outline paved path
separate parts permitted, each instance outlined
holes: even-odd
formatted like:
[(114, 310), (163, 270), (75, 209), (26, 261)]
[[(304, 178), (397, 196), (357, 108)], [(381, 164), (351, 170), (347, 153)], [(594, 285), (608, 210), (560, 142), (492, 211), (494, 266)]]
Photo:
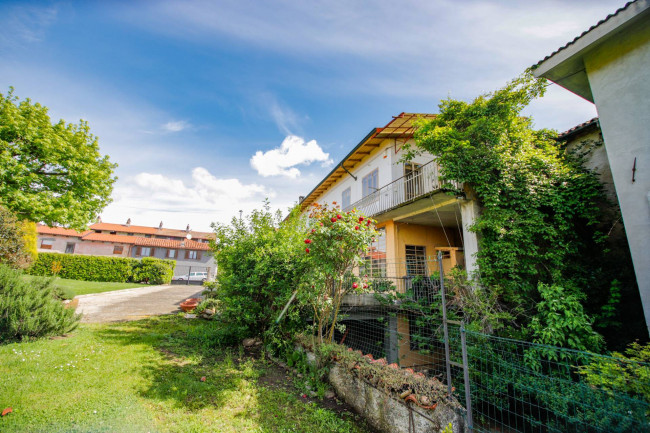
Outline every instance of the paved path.
[(83, 313), (82, 322), (89, 323), (136, 320), (151, 316), (180, 312), (179, 304), (189, 297), (200, 297), (203, 290), (202, 286), (166, 285), (161, 286), (151, 286), (93, 294), (76, 296), (79, 302), (76, 312)]

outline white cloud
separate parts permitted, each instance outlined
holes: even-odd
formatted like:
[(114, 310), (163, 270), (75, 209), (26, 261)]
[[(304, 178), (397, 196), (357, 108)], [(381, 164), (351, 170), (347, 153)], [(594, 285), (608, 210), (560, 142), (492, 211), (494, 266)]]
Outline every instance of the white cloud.
[(300, 171), (294, 166), (299, 165), (307, 165), (313, 162), (321, 162), (326, 166), (332, 164), (329, 154), (324, 152), (315, 139), (307, 142), (302, 138), (294, 135), (289, 135), (283, 141), (280, 147), (265, 152), (257, 151), (250, 161), (251, 166), (261, 175), (265, 177), (282, 175), (291, 178), (296, 178), (300, 175)]
[(170, 121), (163, 125), (163, 129), (166, 131), (171, 132), (179, 132), (190, 127), (190, 124), (187, 122), (182, 120), (180, 121)]
[(33, 43), (42, 41), (45, 37), (47, 29), (56, 21), (58, 13), (58, 6), (44, 8), (31, 6), (16, 5), (8, 8), (8, 10), (0, 10), (0, 47), (5, 49), (14, 48), (22, 48), (24, 43)]
[(114, 202), (106, 208), (102, 214), (102, 219), (107, 222), (120, 222), (132, 217), (133, 224), (146, 225), (156, 225), (163, 219), (165, 227), (183, 228), (189, 223), (194, 229), (207, 230), (212, 222), (226, 222), (238, 213), (240, 209), (246, 212), (259, 207), (264, 198), (275, 198), (275, 192), (265, 186), (254, 183), (245, 183), (235, 178), (218, 178), (202, 167), (197, 167), (192, 170), (190, 178), (186, 180), (155, 173), (140, 173), (117, 186), (113, 194)]

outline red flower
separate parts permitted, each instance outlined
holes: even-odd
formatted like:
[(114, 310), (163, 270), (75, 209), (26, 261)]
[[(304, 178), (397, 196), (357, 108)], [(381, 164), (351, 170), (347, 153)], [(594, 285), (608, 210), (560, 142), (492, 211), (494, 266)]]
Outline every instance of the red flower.
[(361, 228), (359, 226), (355, 226), (355, 230), (359, 230)]
[(363, 284), (363, 287), (364, 289), (369, 287), (368, 286), (367, 284)]
[(364, 217), (359, 217), (359, 222), (362, 222), (364, 219)]
[(358, 284), (356, 282), (352, 284), (352, 286), (354, 289), (358, 288)]
[(305, 248), (305, 252), (308, 253), (310, 253), (310, 249), (309, 248)]
[(311, 239), (305, 239), (304, 242), (305, 244), (309, 244), (313, 242), (312, 241)]
[(339, 214), (337, 214), (336, 218), (338, 219), (342, 219), (342, 216)]
[(311, 232), (314, 233), (317, 231), (314, 229), (312, 229)]
[(336, 217), (332, 217), (331, 220), (331, 222), (336, 222), (337, 220), (337, 218)]
[(201, 377), (201, 382), (205, 382), (206, 380), (206, 376)]

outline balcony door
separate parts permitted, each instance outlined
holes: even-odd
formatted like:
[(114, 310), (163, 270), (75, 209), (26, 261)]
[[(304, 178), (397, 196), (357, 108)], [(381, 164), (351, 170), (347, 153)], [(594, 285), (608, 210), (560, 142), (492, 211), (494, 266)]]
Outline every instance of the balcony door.
[(421, 169), (422, 165), (414, 163), (405, 163), (404, 168), (404, 177), (405, 199), (407, 201), (413, 199), (417, 197), (423, 193), (423, 184), (422, 173)]

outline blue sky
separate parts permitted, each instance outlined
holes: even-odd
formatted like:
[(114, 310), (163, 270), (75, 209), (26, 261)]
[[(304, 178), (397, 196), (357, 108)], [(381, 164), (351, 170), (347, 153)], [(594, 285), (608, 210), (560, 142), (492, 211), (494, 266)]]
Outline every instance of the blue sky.
[[(311, 190), (348, 151), (375, 126), (382, 126), (399, 112), (436, 112), (438, 101), (449, 96), (466, 100), (499, 87), (624, 4), (620, 1), (382, 1), (142, 1), (16, 2), (0, 0), (0, 94), (15, 86), (15, 95), (48, 105), (52, 117), (72, 122), (87, 119), (104, 153), (119, 165), (113, 203), (101, 214), (104, 221), (123, 222), (130, 217), (134, 224), (185, 227), (208, 230), (211, 221), (226, 222), (233, 216), (260, 206), (266, 196), (274, 208), (284, 209)], [(546, 97), (527, 108), (537, 126), (565, 130), (596, 115), (593, 105), (553, 84)]]

